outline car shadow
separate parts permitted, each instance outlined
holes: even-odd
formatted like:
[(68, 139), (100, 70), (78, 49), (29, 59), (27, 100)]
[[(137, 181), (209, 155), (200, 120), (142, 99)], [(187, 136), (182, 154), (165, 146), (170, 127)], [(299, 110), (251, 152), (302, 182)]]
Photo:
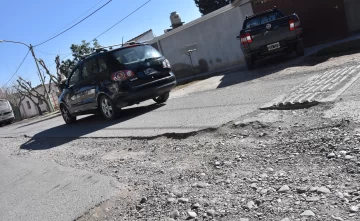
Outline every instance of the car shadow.
[(36, 134), (29, 140), (20, 146), (20, 149), (31, 150), (41, 150), (50, 149), (70, 142), (81, 137), (103, 129), (111, 126), (117, 124), (127, 121), (133, 118), (137, 117), (164, 106), (164, 104), (150, 104), (152, 105), (144, 106), (132, 107), (125, 109), (121, 110), (121, 117), (115, 120), (109, 121), (105, 120), (102, 116), (98, 115), (91, 115), (77, 120), (76, 123), (69, 125), (65, 124), (50, 128), (46, 130), (40, 132)]

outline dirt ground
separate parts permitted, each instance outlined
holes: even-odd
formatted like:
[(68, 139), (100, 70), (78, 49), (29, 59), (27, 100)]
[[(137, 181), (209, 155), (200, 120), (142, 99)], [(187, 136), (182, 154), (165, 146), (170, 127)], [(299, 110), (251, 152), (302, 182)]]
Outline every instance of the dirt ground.
[[(360, 168), (359, 153), (360, 133), (357, 132), (358, 122), (345, 118), (334, 119), (324, 118), (323, 112), (332, 108), (335, 104), (328, 104), (300, 110), (259, 111), (215, 130), (211, 130), (187, 134), (145, 139), (87, 139), (67, 140), (45, 139), (32, 144), (34, 150), (19, 150), (18, 146), (28, 138), (17, 139), (9, 138), (2, 141), (12, 152), (13, 157), (35, 157), (45, 160), (51, 159), (64, 166), (87, 170), (116, 178), (122, 185), (121, 194), (99, 205), (82, 216), (79, 220), (241, 220), (359, 220), (360, 192), (359, 179)], [(46, 150), (36, 151), (36, 146), (51, 143), (53, 147), (57, 141), (62, 145)]]

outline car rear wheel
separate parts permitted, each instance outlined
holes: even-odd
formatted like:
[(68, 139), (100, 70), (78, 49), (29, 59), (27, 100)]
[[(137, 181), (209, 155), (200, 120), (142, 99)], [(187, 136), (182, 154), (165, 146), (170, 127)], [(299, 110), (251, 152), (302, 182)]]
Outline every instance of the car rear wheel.
[(252, 58), (250, 57), (245, 57), (245, 61), (247, 66), (249, 70), (252, 70), (254, 67), (254, 63)]
[(304, 46), (303, 41), (299, 41), (296, 46), (296, 52), (297, 56), (304, 56)]
[(116, 107), (111, 100), (111, 99), (106, 96), (102, 96), (99, 101), (100, 110), (105, 119), (110, 120), (116, 119), (117, 115), (117, 109)]
[(60, 109), (61, 109), (61, 113), (64, 120), (66, 124), (71, 124), (75, 122), (76, 121), (76, 117), (72, 116), (68, 110), (63, 104)]
[(155, 102), (161, 104), (159, 103), (163, 103), (167, 101), (169, 97), (169, 94), (171, 93), (167, 92), (166, 93), (160, 96), (158, 96), (152, 99), (155, 101)]

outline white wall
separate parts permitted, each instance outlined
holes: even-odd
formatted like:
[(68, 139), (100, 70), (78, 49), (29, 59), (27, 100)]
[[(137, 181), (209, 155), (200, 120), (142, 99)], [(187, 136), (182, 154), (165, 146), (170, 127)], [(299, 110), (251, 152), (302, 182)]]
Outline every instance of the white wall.
[(197, 66), (196, 70), (200, 73), (238, 64), (244, 64), (244, 57), (240, 47), (240, 42), (236, 39), (241, 29), (246, 15), (253, 15), (252, 4), (246, 4), (242, 6), (237, 6), (229, 5), (182, 26), (154, 39), (152, 45), (159, 49), (166, 58), (170, 61), (173, 70), (178, 78), (186, 77), (193, 74), (191, 69), (189, 57), (181, 52), (181, 48), (192, 44), (196, 44), (196, 51), (192, 53), (193, 66)]
[[(22, 101), (20, 109), (22, 118), (29, 118), (34, 116), (39, 115), (38, 110), (36, 107), (36, 106), (28, 97), (24, 97), (26, 98)], [(54, 84), (51, 87), (51, 93), (49, 94), (51, 102), (52, 103), (54, 108), (57, 109), (58, 105), (58, 98), (56, 94), (57, 89)], [(40, 105), (40, 108), (42, 112), (46, 112), (47, 110), (46, 104), (44, 101), (42, 105)], [(39, 93), (43, 94), (44, 92), (44, 88), (41, 86), (36, 89)], [(31, 108), (29, 110), (27, 103), (28, 100), (30, 103)], [(32, 98), (36, 101), (37, 101), (37, 98)], [(48, 88), (48, 85), (46, 85), (46, 88)]]

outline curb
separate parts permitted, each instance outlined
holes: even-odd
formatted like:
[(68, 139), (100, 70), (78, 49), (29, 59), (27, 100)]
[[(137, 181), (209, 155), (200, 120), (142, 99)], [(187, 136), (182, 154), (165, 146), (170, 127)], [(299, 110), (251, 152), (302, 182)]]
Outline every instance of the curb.
[[(24, 120), (16, 122), (15, 124), (32, 124), (44, 121), (55, 118), (62, 115), (61, 114), (60, 112), (56, 112), (58, 113), (53, 113), (48, 115), (48, 116), (39, 117), (39, 115), (37, 118), (33, 119), (29, 118)], [(26, 120), (26, 122), (24, 121)]]

